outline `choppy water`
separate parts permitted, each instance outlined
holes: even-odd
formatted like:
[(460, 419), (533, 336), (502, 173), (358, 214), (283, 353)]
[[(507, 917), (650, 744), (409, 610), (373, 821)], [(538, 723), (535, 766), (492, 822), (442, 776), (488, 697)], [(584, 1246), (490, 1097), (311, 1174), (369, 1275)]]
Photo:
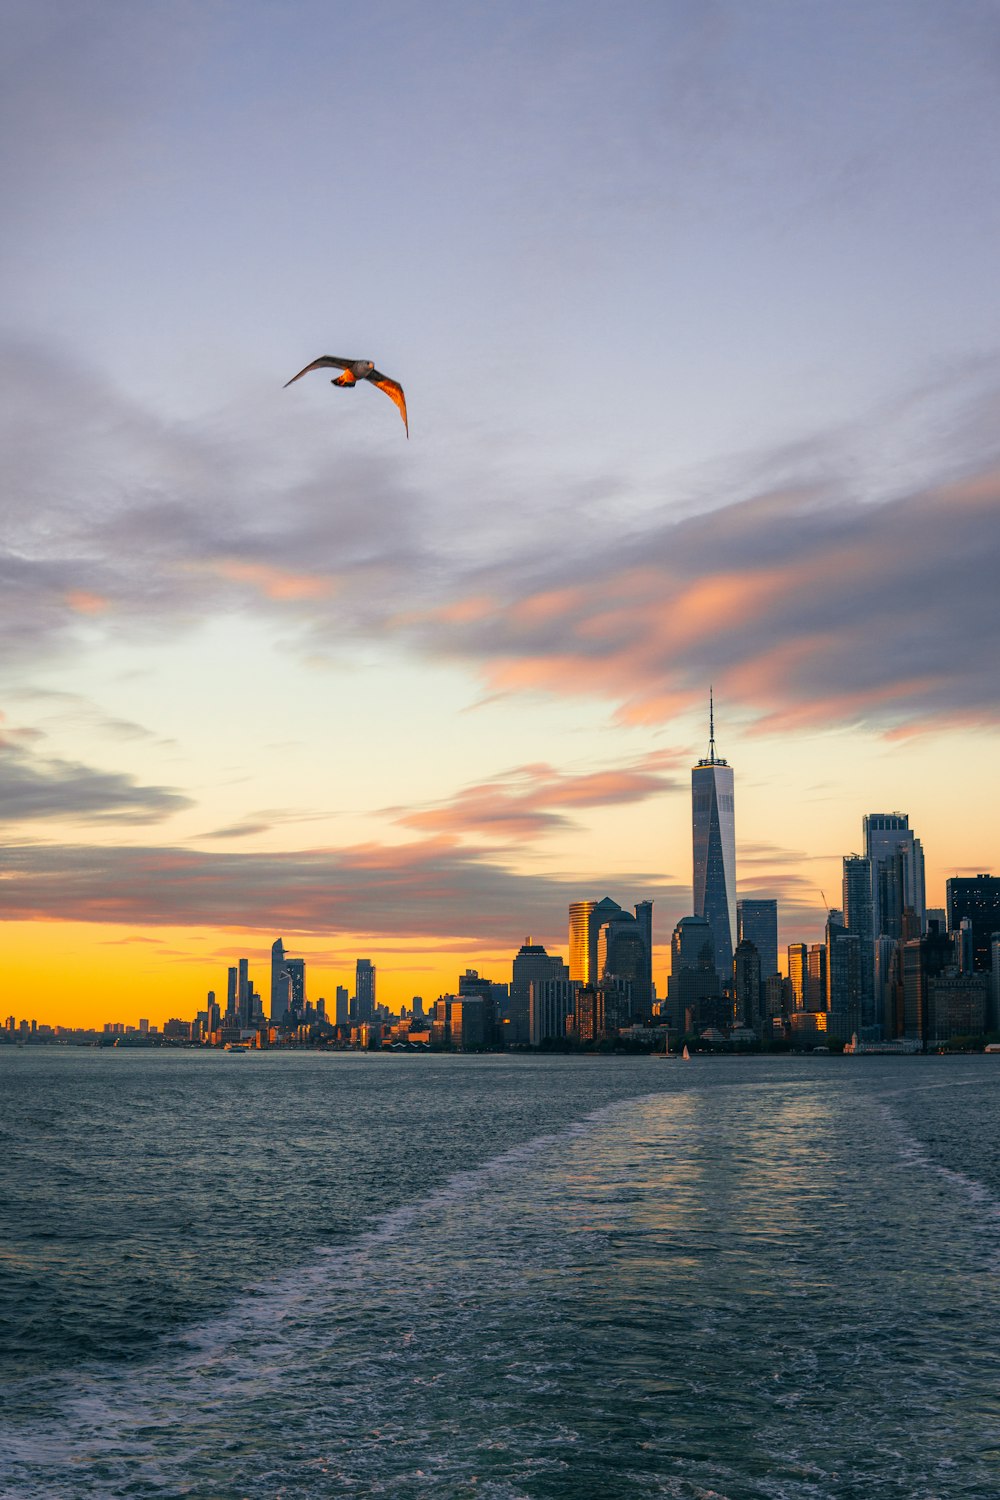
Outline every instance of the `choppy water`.
[(133, 1054), (10, 1049), (0, 1053), (0, 1379), (0, 1492), (4, 1497), (193, 1496), (213, 1500), (338, 1496), (475, 1497), (487, 1500), (621, 1500), (631, 1497), (920, 1500), (1000, 1494), (1000, 1345), (996, 1334), (1000, 1238), (1000, 1059), (587, 1059)]

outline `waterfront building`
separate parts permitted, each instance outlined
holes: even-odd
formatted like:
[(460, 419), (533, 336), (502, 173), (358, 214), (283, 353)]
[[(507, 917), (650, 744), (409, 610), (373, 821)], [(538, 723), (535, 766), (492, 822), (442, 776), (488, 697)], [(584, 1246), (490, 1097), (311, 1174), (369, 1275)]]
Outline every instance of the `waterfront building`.
[(929, 982), (954, 967), (954, 946), (948, 934), (940, 931), (935, 924), (926, 935), (908, 940), (901, 946), (903, 998), (903, 1028), (905, 1036), (926, 1043), (933, 1036)]
[(478, 1047), (495, 1045), (499, 1026), (499, 1011), (494, 992), (497, 987), (488, 979), (479, 975), (478, 971), (467, 969), (459, 980), (458, 996), (459, 1000), (478, 999), (482, 1001), (480, 1012), (469, 1012), (473, 1019), (468, 1022), (467, 1034), (475, 1039), (462, 1045)]
[(880, 1017), (884, 1038), (901, 1038), (904, 1034), (904, 1021), (901, 946), (898, 941), (885, 935), (879, 935), (874, 941), (874, 1010), (877, 1024)]
[(826, 927), (826, 972), (827, 990), (826, 1009), (837, 1014), (839, 1034), (849, 1035), (858, 1031), (861, 1023), (862, 997), (862, 951), (860, 936), (836, 919), (844, 914), (831, 911)]
[(567, 1033), (567, 1018), (572, 1017), (576, 1009), (576, 997), (579, 986), (569, 978), (567, 966), (563, 965), (563, 973), (560, 977), (532, 978), (529, 987), (529, 1033), (531, 1045), (537, 1047), (548, 1041), (563, 1041)]
[(451, 1045), (454, 1049), (466, 1051), (477, 1050), (493, 1045), (494, 1039), (491, 1019), (492, 1001), (489, 997), (479, 994), (452, 998), (450, 1009)]
[(827, 952), (825, 943), (815, 943), (808, 948), (805, 993), (805, 1010), (814, 1013), (827, 1010)]
[(736, 929), (736, 880), (734, 790), (733, 770), (726, 761), (716, 755), (714, 731), (714, 700), (710, 694), (710, 735), (708, 756), (700, 760), (692, 770), (693, 911), (711, 924), (715, 947), (715, 970), (726, 977), (731, 973)]
[(932, 1041), (946, 1041), (956, 1038), (978, 1038), (986, 1032), (989, 1003), (990, 977), (987, 973), (955, 973), (950, 971), (930, 978), (928, 982), (929, 1018), (928, 1030)]
[(577, 989), (575, 1009), (572, 1021), (572, 1034), (579, 1043), (593, 1043), (614, 1039), (621, 1028), (627, 1025), (631, 1003), (628, 983), (608, 977), (597, 984), (581, 986)]
[(984, 873), (972, 877), (952, 877), (946, 881), (947, 921), (948, 929), (953, 932), (959, 929), (962, 919), (967, 918), (971, 923), (973, 938), (973, 954), (975, 970), (989, 972), (991, 965), (991, 941), (994, 933), (1000, 931), (1000, 878)]
[(547, 980), (570, 981), (570, 972), (566, 964), (556, 955), (549, 955), (542, 944), (534, 944), (530, 935), (514, 957), (507, 1012), (508, 1016), (508, 1040), (515, 1044), (531, 1043), (535, 1045), (531, 1015), (531, 986)]
[(788, 945), (787, 951), (788, 963), (788, 976), (791, 987), (794, 1011), (805, 1010), (808, 973), (808, 945), (798, 941)]

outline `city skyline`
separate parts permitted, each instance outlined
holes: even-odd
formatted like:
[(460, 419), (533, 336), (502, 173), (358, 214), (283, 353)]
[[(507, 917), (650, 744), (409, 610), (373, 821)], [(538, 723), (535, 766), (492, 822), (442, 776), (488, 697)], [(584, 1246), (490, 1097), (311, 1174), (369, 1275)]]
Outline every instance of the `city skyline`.
[[(713, 686), (721, 746), (738, 779), (730, 934), (739, 900), (779, 900), (780, 942), (820, 943), (866, 812), (905, 810), (923, 845), (927, 907), (944, 907), (946, 879), (998, 868), (997, 566), (1000, 561), (1000, 317), (994, 290), (1000, 211), (995, 10), (985, 3), (811, 7), (626, 3), (475, 8), (388, 2), (374, 15), (313, 2), (195, 9), (179, 27), (165, 9), (42, 2), (9, 6), (3, 313), (0, 326), (4, 471), (0, 556), (0, 990), (4, 1011), (57, 1018), (171, 1014), (244, 954), (270, 1003), (270, 942), (345, 980), (368, 953), (388, 1003), (444, 992), (458, 967), (495, 972), (527, 935), (563, 954), (571, 901), (654, 902), (654, 979), (664, 989), (672, 929), (692, 908), (690, 768), (705, 752), (705, 703)], [(321, 348), (358, 350), (406, 387), (410, 442), (389, 402), (343, 398), (321, 379), (281, 386)], [(365, 99), (364, 116), (342, 116), (344, 94)]]

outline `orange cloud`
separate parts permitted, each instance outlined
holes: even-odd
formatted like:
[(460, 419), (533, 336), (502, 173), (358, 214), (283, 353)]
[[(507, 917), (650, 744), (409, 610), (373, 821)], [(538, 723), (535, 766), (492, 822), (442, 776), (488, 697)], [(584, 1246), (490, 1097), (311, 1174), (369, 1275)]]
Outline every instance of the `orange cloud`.
[(297, 602), (327, 598), (333, 591), (332, 579), (290, 572), (269, 564), (253, 563), (236, 560), (221, 560), (210, 565), (210, 570), (218, 576), (233, 582), (249, 584), (267, 598), (279, 602)]
[(637, 802), (687, 785), (671, 774), (687, 764), (673, 749), (653, 752), (627, 764), (583, 773), (564, 773), (544, 763), (522, 766), (479, 784), (467, 787), (446, 801), (425, 808), (393, 809), (398, 823), (418, 831), (460, 837), (475, 834), (495, 839), (525, 841), (570, 824), (572, 811)]
[(82, 589), (70, 589), (64, 596), (67, 604), (74, 612), (87, 615), (97, 615), (106, 612), (110, 607), (110, 601), (101, 595)]

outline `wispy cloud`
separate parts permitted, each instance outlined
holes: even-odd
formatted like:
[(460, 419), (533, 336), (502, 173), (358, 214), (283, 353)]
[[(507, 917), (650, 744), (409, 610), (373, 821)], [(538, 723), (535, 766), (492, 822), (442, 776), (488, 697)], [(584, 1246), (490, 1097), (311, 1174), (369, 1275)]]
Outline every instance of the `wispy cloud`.
[(101, 771), (82, 764), (42, 754), (37, 750), (37, 735), (25, 736), (0, 728), (0, 826), (49, 820), (144, 824), (158, 821), (191, 805), (190, 799), (172, 788), (142, 784), (126, 773)]
[(423, 807), (385, 810), (400, 824), (424, 833), (460, 835), (474, 834), (507, 841), (535, 839), (548, 832), (572, 824), (576, 811), (604, 806), (623, 805), (681, 789), (682, 783), (674, 774), (686, 761), (680, 752), (668, 749), (649, 753), (624, 765), (577, 773), (563, 772), (548, 764), (525, 765), (465, 788), (444, 801)]
[[(419, 936), (509, 945), (518, 933), (531, 931), (564, 945), (569, 901), (580, 899), (580, 880), (515, 871), (482, 849), (460, 847), (448, 839), (430, 839), (399, 846), (371, 844), (342, 849), (281, 853), (195, 851), (177, 847), (100, 847), (29, 844), (7, 847), (0, 889), (0, 908), (7, 919), (53, 919), (122, 924), (135, 927), (192, 926), (323, 935), (346, 931), (401, 937)], [(680, 912), (690, 899), (688, 889), (640, 872), (614, 877), (619, 899), (657, 899)]]
[[(471, 667), (490, 694), (530, 691), (601, 698), (623, 723), (661, 722), (701, 700), (708, 680), (767, 732), (861, 723), (896, 733), (1000, 717), (995, 641), (1000, 635), (1000, 460), (995, 432), (996, 391), (984, 395), (982, 370), (956, 430), (969, 456), (961, 469), (951, 448), (926, 458), (923, 474), (889, 490), (859, 484), (845, 434), (746, 459), (728, 474), (724, 501), (678, 520), (676, 509), (615, 529), (595, 547), (590, 522), (582, 527), (586, 544), (551, 533), (566, 524), (554, 490), (551, 527), (542, 510), (533, 534), (519, 527), (504, 545), (492, 537), (488, 565), (475, 560), (482, 525), (470, 511), (458, 547), (447, 506), (401, 479), (399, 460), (338, 452), (336, 467), (313, 439), (292, 450), (304, 430), (260, 410), (256, 428), (164, 423), (82, 372), (35, 351), (0, 351), (0, 427), (8, 455), (0, 570), (0, 652), (9, 663), (73, 644), (89, 631), (108, 637), (245, 610), (298, 631), (304, 655), (366, 638)], [(566, 813), (560, 800), (534, 801), (511, 786), (493, 799), (506, 806), (512, 832)], [(491, 823), (485, 790), (464, 793), (471, 817)], [(417, 827), (451, 826), (448, 809), (426, 809)], [(28, 418), (44, 400), (50, 423)]]

